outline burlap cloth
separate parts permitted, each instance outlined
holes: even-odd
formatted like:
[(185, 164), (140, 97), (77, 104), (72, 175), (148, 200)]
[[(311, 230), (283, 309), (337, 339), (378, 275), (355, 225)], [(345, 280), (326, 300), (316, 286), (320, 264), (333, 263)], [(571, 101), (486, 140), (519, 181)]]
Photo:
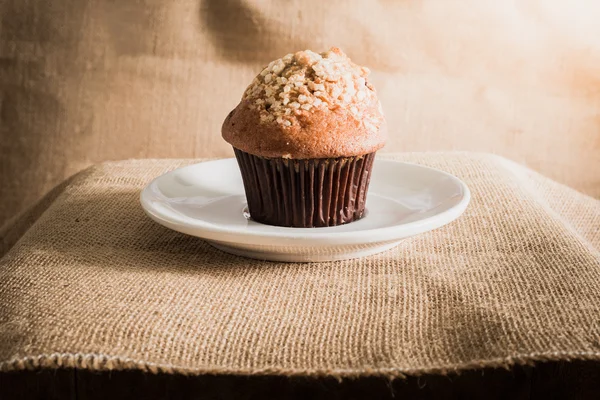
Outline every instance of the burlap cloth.
[(474, 197), (464, 216), (448, 226), (404, 241), (400, 246), (382, 254), (358, 260), (313, 264), (293, 264), (262, 262), (224, 254), (199, 239), (168, 230), (147, 219), (138, 202), (139, 192), (154, 176), (194, 161), (156, 160), (115, 162), (92, 167), (69, 183), (0, 262), (0, 370), (69, 366), (95, 370), (134, 369), (194, 374), (221, 373), (358, 376), (416, 374), (547, 360), (600, 359), (600, 203), (500, 157), (480, 154), (397, 154), (396, 159), (426, 164), (454, 173), (468, 183)]
[(0, 9), (0, 225), (35, 202), (70, 175), (101, 162), (134, 158), (182, 158), (233, 157), (230, 146), (216, 133), (253, 78), (270, 61), (297, 50), (308, 49), (322, 51), (334, 45), (343, 49), (356, 63), (368, 66), (388, 123), (397, 134), (390, 134), (386, 148), (389, 152), (465, 150), (500, 154), (593, 197), (600, 198), (600, 1), (589, 0), (571, 1), (566, 8), (562, 1), (524, 0), (517, 6), (508, 1), (461, 0), (459, 7), (452, 1), (335, 0), (179, 0), (175, 1), (1, 0)]

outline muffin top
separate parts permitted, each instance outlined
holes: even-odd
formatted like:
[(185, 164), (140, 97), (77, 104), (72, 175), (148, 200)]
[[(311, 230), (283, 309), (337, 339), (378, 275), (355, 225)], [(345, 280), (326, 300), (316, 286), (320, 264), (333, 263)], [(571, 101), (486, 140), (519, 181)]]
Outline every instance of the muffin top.
[(328, 51), (320, 54), (308, 50), (290, 54), (272, 62), (257, 76), (246, 90), (239, 105), (227, 116), (222, 127), (222, 137), (234, 147), (256, 156), (299, 159), (346, 157), (368, 154), (381, 148), (385, 143), (384, 117), (375, 90), (368, 80), (369, 69), (355, 64), (338, 48), (332, 48)]

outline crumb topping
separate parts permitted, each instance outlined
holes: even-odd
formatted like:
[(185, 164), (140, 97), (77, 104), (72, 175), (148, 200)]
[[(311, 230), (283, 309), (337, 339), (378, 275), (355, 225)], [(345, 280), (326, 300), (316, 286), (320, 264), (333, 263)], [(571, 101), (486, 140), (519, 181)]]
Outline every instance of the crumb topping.
[[(244, 94), (243, 99), (249, 100), (251, 107), (259, 111), (261, 122), (275, 122), (287, 128), (297, 122), (296, 117), (302, 113), (313, 112), (317, 109), (324, 110), (342, 107), (369, 130), (377, 130), (382, 120), (381, 109), (374, 88), (367, 80), (369, 69), (355, 64), (339, 49), (334, 47), (327, 51), (319, 54), (308, 50), (286, 55), (280, 59), (271, 62), (253, 81)], [(378, 116), (364, 111), (375, 104), (378, 108)]]

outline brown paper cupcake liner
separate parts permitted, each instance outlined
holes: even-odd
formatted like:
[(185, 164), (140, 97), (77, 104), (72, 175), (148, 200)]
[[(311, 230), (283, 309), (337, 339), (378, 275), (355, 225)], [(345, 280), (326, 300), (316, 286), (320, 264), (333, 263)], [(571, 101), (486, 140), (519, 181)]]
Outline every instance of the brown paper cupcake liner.
[(375, 152), (361, 156), (323, 159), (296, 160), (280, 158), (265, 158), (253, 155), (234, 148), (243, 179), (250, 215), (253, 220), (265, 224), (289, 227), (324, 227), (344, 224), (360, 219), (364, 214), (366, 198)]

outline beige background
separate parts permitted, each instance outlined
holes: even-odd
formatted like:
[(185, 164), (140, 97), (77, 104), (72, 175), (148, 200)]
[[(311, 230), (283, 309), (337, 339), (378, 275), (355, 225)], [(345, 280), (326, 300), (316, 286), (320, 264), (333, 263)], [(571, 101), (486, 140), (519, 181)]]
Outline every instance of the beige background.
[(220, 139), (220, 124), (261, 65), (288, 52), (306, 48), (322, 50), (333, 44), (342, 47), (356, 62), (370, 66), (392, 131), (386, 152), (457, 149), (500, 153), (587, 194), (600, 197), (600, 3), (593, 1), (527, 1), (503, 2), (478, 0), (452, 1), (347, 1), (207, 0), (152, 1), (0, 0), (0, 44), (0, 223), (33, 203), (62, 180), (89, 165), (100, 161), (131, 158), (231, 156), (231, 149)]

